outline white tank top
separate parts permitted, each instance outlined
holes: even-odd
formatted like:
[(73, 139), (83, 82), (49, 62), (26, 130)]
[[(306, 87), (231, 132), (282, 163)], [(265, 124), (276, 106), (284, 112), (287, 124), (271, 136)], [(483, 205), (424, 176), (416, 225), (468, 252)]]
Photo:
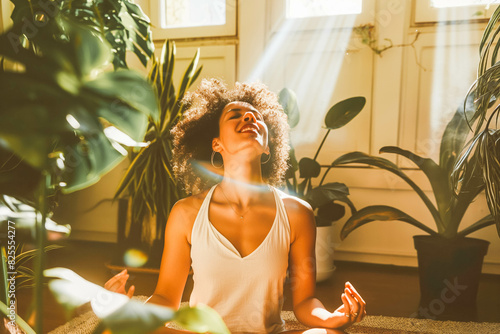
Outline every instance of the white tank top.
[(228, 239), (223, 236), (209, 221), (208, 214), (210, 201), (216, 185), (209, 190), (198, 213), (192, 229), (191, 244), (191, 255), (194, 285), (190, 300), (191, 306), (201, 303), (208, 305), (219, 313), (232, 333), (276, 333), (284, 330), (284, 322), (281, 318), (281, 313), (283, 302), (283, 288), (287, 269), (290, 244), (290, 226), (283, 202), (281, 198), (285, 194), (271, 186), (276, 204), (276, 216), (270, 231), (262, 243), (250, 254), (242, 258), (237, 250)]

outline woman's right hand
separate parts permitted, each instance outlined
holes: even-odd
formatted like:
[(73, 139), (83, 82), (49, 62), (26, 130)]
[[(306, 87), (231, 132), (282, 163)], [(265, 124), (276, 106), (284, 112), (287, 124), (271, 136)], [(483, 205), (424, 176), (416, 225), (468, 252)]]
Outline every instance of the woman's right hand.
[(127, 292), (126, 288), (126, 284), (129, 277), (129, 274), (128, 274), (126, 269), (114, 276), (109, 280), (105, 283), (104, 288), (110, 291), (126, 295), (130, 298), (132, 297), (135, 291), (135, 287), (134, 285), (130, 286), (129, 290)]

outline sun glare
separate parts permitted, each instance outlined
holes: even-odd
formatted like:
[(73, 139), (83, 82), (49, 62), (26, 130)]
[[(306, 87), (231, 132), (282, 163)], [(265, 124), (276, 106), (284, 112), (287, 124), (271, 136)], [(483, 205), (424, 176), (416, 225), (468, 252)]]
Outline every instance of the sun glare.
[(301, 119), (298, 125), (291, 133), (291, 139), (294, 146), (302, 144), (315, 143), (318, 135), (318, 127), (323, 126), (323, 117), (332, 103), (332, 98), (343, 63), (346, 59), (348, 47), (351, 38), (350, 29), (346, 28), (354, 26), (356, 15), (337, 15), (323, 18), (321, 26), (311, 30), (307, 27), (308, 21), (283, 18), (273, 29), (273, 34), (256, 66), (246, 81), (263, 81), (273, 90), (277, 92), (286, 86), (296, 93), (301, 115)]

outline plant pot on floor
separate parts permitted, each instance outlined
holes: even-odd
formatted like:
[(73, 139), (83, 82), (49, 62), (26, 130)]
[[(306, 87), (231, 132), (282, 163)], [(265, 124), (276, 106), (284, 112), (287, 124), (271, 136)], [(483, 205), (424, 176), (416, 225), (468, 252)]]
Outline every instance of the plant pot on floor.
[(484, 240), (469, 238), (459, 238), (449, 239), (433, 236), (414, 236), (414, 242), (418, 257), (421, 297), (417, 317), (441, 320), (476, 321), (477, 315), (476, 300), (483, 259), (487, 252), (489, 242)]
[[(111, 262), (110, 266), (114, 268), (127, 268), (131, 270), (159, 271), (164, 241), (161, 239), (154, 239), (151, 245), (141, 240), (141, 225), (132, 225), (128, 238), (125, 231), (128, 223), (129, 225), (131, 220), (130, 205), (130, 198), (123, 198), (119, 200), (117, 231), (117, 244), (115, 249), (115, 253)], [(155, 223), (156, 217), (146, 217), (150, 220), (149, 225)]]
[(315, 249), (316, 259), (316, 281), (318, 282), (326, 280), (331, 277), (335, 269), (334, 262), (334, 246), (332, 234), (332, 225), (327, 226), (317, 226), (316, 245)]

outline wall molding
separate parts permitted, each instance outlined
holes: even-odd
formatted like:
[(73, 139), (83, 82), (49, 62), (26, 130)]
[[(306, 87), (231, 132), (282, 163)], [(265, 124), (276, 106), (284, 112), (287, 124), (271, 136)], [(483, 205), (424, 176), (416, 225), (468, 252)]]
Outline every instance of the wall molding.
[[(416, 255), (411, 254), (374, 251), (366, 252), (368, 251), (346, 250), (335, 249), (334, 259), (336, 260), (354, 262), (370, 263), (410, 267), (418, 267), (418, 264)], [(482, 274), (491, 274), (500, 275), (500, 261), (497, 261), (485, 259), (482, 270)]]

